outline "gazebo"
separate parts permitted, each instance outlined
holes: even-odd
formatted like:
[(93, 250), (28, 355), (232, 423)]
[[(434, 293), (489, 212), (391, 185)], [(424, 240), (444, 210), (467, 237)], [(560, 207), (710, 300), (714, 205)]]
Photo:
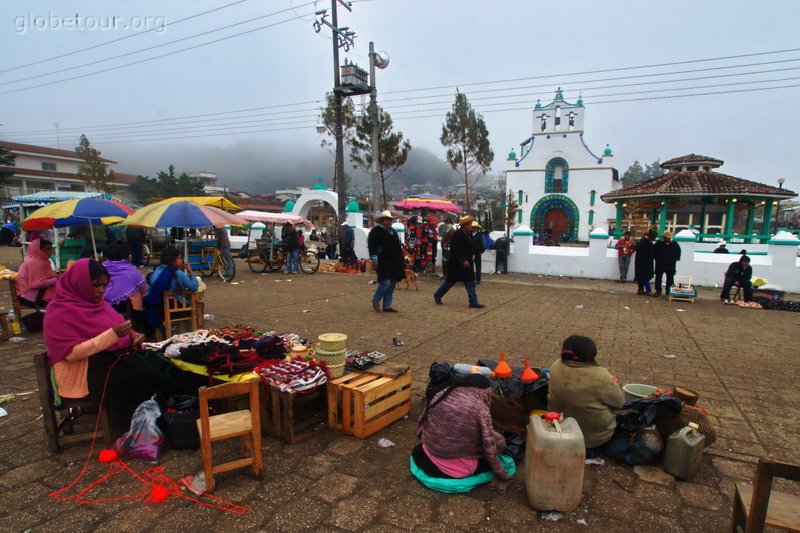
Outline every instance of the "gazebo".
[[(645, 220), (649, 218), (649, 225), (657, 226), (660, 236), (670, 225), (674, 230), (685, 229), (699, 229), (698, 240), (716, 240), (723, 239), (741, 242), (764, 241), (770, 239), (773, 208), (778, 206), (780, 202), (798, 196), (795, 192), (782, 188), (783, 181), (779, 180), (780, 187), (776, 187), (723, 174), (714, 170), (723, 165), (723, 161), (703, 155), (691, 154), (666, 161), (660, 166), (668, 172), (659, 177), (624, 187), (600, 196), (604, 202), (616, 204), (615, 237), (621, 236), (626, 213), (644, 213)], [(746, 220), (743, 233), (734, 233), (734, 222), (737, 210), (741, 213), (746, 209)], [(754, 234), (756, 219), (756, 210), (763, 206), (763, 215), (758, 234)], [(712, 213), (716, 215), (719, 223), (713, 225), (717, 232), (711, 232), (709, 221)], [(673, 220), (668, 224), (668, 211), (673, 213)], [(691, 221), (697, 213), (699, 225)], [(686, 215), (681, 223), (677, 214)]]

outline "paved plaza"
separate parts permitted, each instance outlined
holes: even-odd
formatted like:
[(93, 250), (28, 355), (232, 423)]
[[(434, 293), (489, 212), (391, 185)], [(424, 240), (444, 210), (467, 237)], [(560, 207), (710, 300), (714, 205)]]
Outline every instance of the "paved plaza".
[[(363, 441), (326, 429), (293, 446), (271, 437), (264, 438), (264, 479), (257, 482), (244, 470), (218, 476), (215, 495), (251, 507), (251, 514), (236, 516), (175, 499), (158, 505), (132, 501), (81, 506), (48, 498), (47, 493), (70, 483), (83, 465), (89, 444), (72, 446), (60, 454), (51, 454), (46, 445), (37, 394), (23, 394), (4, 405), (10, 416), (0, 419), (0, 529), (4, 531), (211, 531), (556, 531), (723, 531), (727, 527), (735, 481), (751, 480), (757, 458), (766, 454), (794, 463), (800, 462), (797, 344), (800, 316), (789, 312), (743, 309), (720, 305), (715, 289), (702, 289), (696, 304), (635, 296), (635, 285), (583, 279), (513, 275), (487, 275), (477, 291), (485, 309), (468, 309), (465, 290), (456, 285), (437, 307), (431, 296), (439, 281), (430, 277), (421, 279), (419, 291), (399, 289), (395, 299), (396, 314), (375, 314), (370, 304), (373, 276), (323, 273), (312, 275), (254, 274), (239, 260), (236, 285), (207, 280), (206, 312), (216, 315), (208, 327), (247, 322), (260, 330), (290, 331), (312, 339), (324, 332), (346, 332), (350, 349), (381, 351), (413, 368), (413, 414)], [(698, 391), (718, 430), (719, 440), (706, 451), (702, 467), (693, 483), (678, 482), (657, 467), (635, 468), (613, 463), (587, 466), (583, 500), (578, 511), (550, 523), (528, 506), (521, 471), (506, 495), (482, 487), (467, 495), (446, 495), (426, 490), (407, 471), (430, 363), (436, 361), (473, 362), (480, 358), (496, 358), (503, 349), (517, 366), (526, 355), (534, 366), (548, 366), (558, 357), (562, 340), (571, 334), (588, 335), (598, 342), (598, 361), (623, 381), (670, 387), (676, 384)], [(20, 343), (0, 343), (0, 394), (36, 391), (32, 355), (44, 349), (39, 333)], [(161, 461), (172, 479), (200, 471), (198, 452), (165, 450)], [(138, 492), (140, 488), (133, 480), (117, 477), (108, 482), (102, 494)], [(19, 262), (18, 249), (2, 248), (0, 262), (16, 269)], [(93, 459), (83, 485), (101, 476), (105, 469)], [(382, 449), (376, 442), (383, 436), (396, 446)], [(150, 466), (131, 460), (132, 467), (142, 472)], [(10, 302), (5, 283), (0, 298)], [(401, 339), (406, 345), (393, 347), (392, 338)]]

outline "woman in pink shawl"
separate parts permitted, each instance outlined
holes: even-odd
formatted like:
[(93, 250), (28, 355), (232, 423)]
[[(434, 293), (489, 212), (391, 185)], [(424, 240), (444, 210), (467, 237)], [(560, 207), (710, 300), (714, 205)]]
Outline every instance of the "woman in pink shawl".
[(16, 281), (16, 293), (26, 305), (35, 306), (38, 301), (46, 305), (53, 297), (58, 276), (53, 270), (50, 260), (53, 246), (49, 240), (37, 239), (29, 245), (26, 258), (19, 269)]
[(88, 398), (99, 402), (107, 382), (105, 402), (116, 430), (126, 429), (137, 405), (157, 393), (161, 393), (168, 397), (173, 394), (196, 394), (196, 388), (189, 383), (185, 384), (172, 379), (158, 367), (157, 362), (129, 355), (131, 348), (142, 342), (144, 336), (132, 330), (130, 321), (126, 320), (105, 301), (104, 294), (110, 278), (107, 270), (98, 262), (88, 259), (79, 259), (59, 278), (53, 298), (48, 306), (44, 321), (44, 335), (49, 364), (53, 367), (58, 395), (67, 398)]

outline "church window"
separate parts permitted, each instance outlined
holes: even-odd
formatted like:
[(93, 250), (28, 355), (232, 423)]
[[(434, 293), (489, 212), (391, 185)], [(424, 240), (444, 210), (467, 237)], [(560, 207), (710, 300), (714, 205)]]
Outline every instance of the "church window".
[(545, 175), (545, 193), (568, 193), (568, 163), (562, 158), (554, 158), (547, 163)]
[(560, 106), (556, 106), (555, 110), (554, 125), (555, 130), (560, 130), (561, 116), (561, 110)]

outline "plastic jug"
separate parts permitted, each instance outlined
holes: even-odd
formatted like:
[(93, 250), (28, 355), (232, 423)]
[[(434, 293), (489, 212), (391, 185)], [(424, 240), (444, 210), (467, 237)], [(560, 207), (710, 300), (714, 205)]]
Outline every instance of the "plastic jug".
[(545, 420), (537, 416), (533, 416), (529, 419), (525, 459), (525, 480), (529, 504), (534, 508), (541, 511), (551, 511), (570, 512), (576, 509), (581, 500), (584, 474), (585, 449), (584, 438), (576, 420), (570, 417), (561, 422), (557, 420)]
[(685, 427), (675, 432), (668, 438), (663, 466), (665, 471), (682, 480), (691, 480), (697, 472), (702, 461), (703, 452), (705, 445), (705, 436), (698, 431), (699, 426), (692, 422)]

